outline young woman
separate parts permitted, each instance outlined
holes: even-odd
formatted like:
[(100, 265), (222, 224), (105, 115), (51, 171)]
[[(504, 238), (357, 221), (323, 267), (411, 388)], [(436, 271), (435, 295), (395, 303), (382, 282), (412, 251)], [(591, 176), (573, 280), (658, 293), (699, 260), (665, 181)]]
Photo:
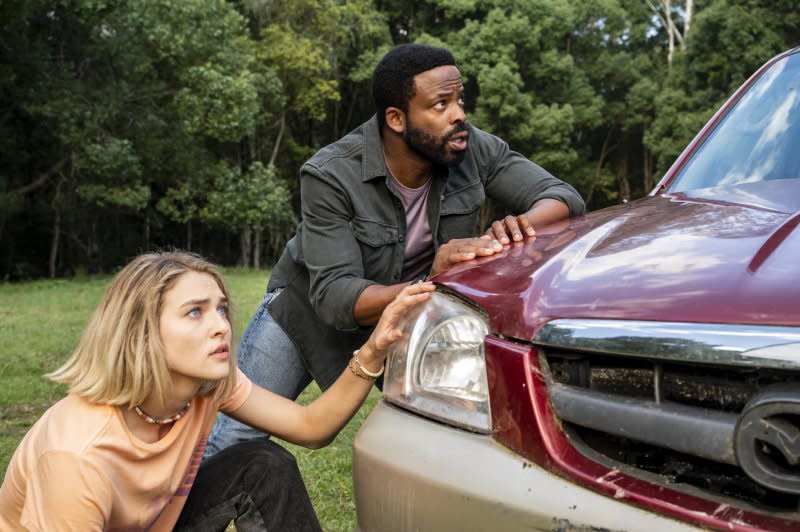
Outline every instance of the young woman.
[(223, 530), (233, 518), (239, 530), (319, 530), (319, 525), (292, 456), (276, 444), (261, 440), (234, 445), (200, 465), (209, 432), (218, 410), (287, 441), (314, 448), (328, 444), (360, 406), (381, 370), (390, 345), (402, 336), (396, 322), (409, 307), (428, 298), (434, 286), (426, 282), (408, 286), (386, 310), (373, 333), (335, 383), (314, 402), (304, 407), (253, 385), (234, 364), (228, 290), (216, 267), (194, 254), (173, 252), (139, 255), (113, 278), (71, 358), (49, 378), (69, 385), (69, 395), (51, 407), (28, 432), (13, 455), (0, 491), (0, 530)]

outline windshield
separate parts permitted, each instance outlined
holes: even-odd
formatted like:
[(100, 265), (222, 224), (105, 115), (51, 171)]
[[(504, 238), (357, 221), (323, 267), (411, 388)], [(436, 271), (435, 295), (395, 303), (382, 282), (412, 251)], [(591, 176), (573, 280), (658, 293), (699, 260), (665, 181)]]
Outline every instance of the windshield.
[(765, 72), (728, 113), (691, 157), (669, 187), (672, 192), (769, 180), (800, 178), (800, 86), (800, 53), (795, 53), (778, 61)]

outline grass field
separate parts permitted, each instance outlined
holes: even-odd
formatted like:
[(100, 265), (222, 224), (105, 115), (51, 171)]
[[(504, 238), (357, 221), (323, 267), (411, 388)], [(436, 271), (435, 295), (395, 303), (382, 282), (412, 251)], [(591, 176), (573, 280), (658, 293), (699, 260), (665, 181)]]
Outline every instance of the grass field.
[[(109, 278), (104, 276), (69, 280), (52, 280), (0, 285), (0, 475), (4, 475), (9, 460), (17, 444), (31, 425), (50, 405), (64, 395), (64, 388), (42, 378), (43, 374), (56, 368), (64, 361), (76, 344), (87, 320), (100, 298)], [(314, 451), (281, 442), (295, 454), (322, 526), (327, 531), (353, 531), (355, 521), (351, 475), (351, 456), (352, 440), (360, 424), (377, 401), (380, 394), (374, 389), (365, 405), (330, 446)], [(265, 271), (229, 269), (224, 272), (234, 300), (234, 330), (237, 338), (261, 300), (268, 275)], [(300, 397), (301, 402), (312, 401), (320, 392), (313, 383)]]

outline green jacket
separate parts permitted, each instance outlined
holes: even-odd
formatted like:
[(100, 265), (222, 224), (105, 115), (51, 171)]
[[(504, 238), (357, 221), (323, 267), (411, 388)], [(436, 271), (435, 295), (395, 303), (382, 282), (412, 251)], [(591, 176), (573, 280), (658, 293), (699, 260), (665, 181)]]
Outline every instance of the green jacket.
[[(380, 141), (378, 119), (374, 117), (341, 139), (321, 149), (300, 168), (302, 220), (273, 270), (267, 290), (284, 289), (269, 305), (270, 313), (293, 341), (302, 355), (310, 373), (324, 390), (343, 372), (353, 351), (365, 341), (372, 329), (356, 324), (353, 312), (355, 302), (365, 287), (376, 283), (386, 285), (400, 283), (404, 257), (406, 224), (403, 205), (391, 186)], [(574, 189), (508, 147), (501, 139), (470, 126), (469, 145), (465, 159), (455, 167), (437, 169), (428, 198), (427, 213), (435, 248), (452, 239), (474, 236), (481, 204), (488, 195), (516, 214), (527, 211), (535, 201), (545, 198), (557, 199), (568, 205), (571, 216), (583, 214), (585, 204)]]

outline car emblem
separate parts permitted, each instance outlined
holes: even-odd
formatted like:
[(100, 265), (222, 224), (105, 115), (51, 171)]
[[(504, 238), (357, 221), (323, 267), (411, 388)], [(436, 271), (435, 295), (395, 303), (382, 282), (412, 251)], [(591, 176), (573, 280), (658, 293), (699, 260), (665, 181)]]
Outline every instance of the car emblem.
[(736, 425), (734, 441), (735, 455), (740, 466), (751, 479), (764, 486), (785, 493), (800, 494), (800, 384), (782, 384), (774, 386), (755, 396), (745, 407)]

